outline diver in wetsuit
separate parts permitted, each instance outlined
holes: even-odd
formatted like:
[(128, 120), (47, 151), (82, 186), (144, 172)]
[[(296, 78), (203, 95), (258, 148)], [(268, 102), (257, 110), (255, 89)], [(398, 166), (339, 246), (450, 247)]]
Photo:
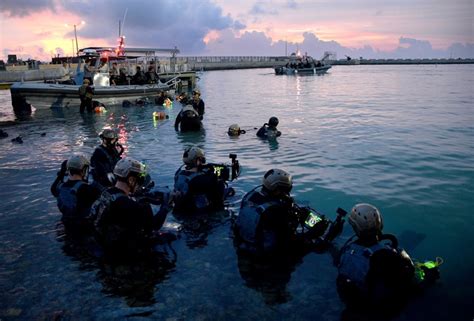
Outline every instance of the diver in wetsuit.
[(303, 254), (310, 250), (326, 249), (327, 245), (341, 233), (344, 222), (340, 216), (332, 223), (321, 214), (310, 208), (298, 206), (290, 195), (293, 184), (291, 175), (286, 171), (279, 169), (271, 169), (265, 173), (262, 185), (255, 188), (243, 197), (238, 217), (234, 225), (235, 245), (239, 251), (262, 257), (277, 255), (287, 252), (299, 253)]
[(201, 96), (201, 94), (199, 90), (194, 90), (193, 93), (192, 105), (199, 115), (199, 116), (202, 121), (205, 111), (205, 105), (204, 101), (200, 98)]
[(102, 133), (98, 136), (101, 138), (101, 144), (95, 149), (91, 158), (91, 174), (95, 184), (97, 184), (99, 188), (104, 189), (113, 185), (113, 181), (111, 180), (113, 177), (113, 170), (115, 166), (120, 159), (124, 149), (118, 142), (118, 136), (116, 132), (110, 129), (104, 129)]
[(277, 130), (277, 127), (279, 123), (279, 121), (277, 117), (271, 117), (268, 122), (263, 125), (258, 131), (256, 135), (261, 138), (275, 138), (281, 136), (281, 132)]
[(176, 195), (174, 212), (188, 213), (203, 212), (217, 210), (223, 208), (224, 204), (225, 190), (225, 182), (218, 177), (212, 168), (205, 167), (206, 161), (204, 151), (200, 148), (196, 146), (192, 146), (184, 151), (183, 156), (184, 165), (179, 168), (175, 174), (174, 182), (174, 188)]
[(244, 134), (247, 132), (244, 130), (242, 130), (238, 124), (233, 124), (229, 126), (228, 131), (228, 135), (232, 137), (239, 136), (242, 134)]
[(442, 263), (442, 259), (421, 263), (413, 262), (406, 251), (398, 247), (398, 241), (394, 235), (382, 233), (383, 224), (381, 215), (378, 209), (372, 205), (363, 203), (354, 205), (348, 219), (356, 235), (348, 240), (340, 251), (338, 261), (338, 271), (337, 284), (338, 292), (343, 301), (351, 308), (374, 310), (381, 312), (390, 312), (399, 308), (413, 294), (433, 283), (439, 276), (438, 266)]
[(199, 131), (202, 127), (202, 123), (198, 113), (196, 111), (191, 105), (185, 105), (179, 113), (176, 118), (174, 126), (176, 130), (180, 129), (182, 132), (193, 131)]
[[(63, 163), (56, 179), (51, 186), (51, 192), (57, 199), (57, 205), (62, 214), (61, 220), (65, 228), (70, 231), (86, 232), (91, 229), (92, 225), (89, 216), (90, 208), (92, 204), (100, 195), (100, 190), (96, 187), (87, 183), (89, 164), (88, 159), (81, 155), (77, 156), (73, 156)], [(64, 183), (64, 177), (68, 172), (68, 180)]]
[(125, 259), (148, 253), (152, 250), (155, 239), (153, 233), (161, 228), (169, 210), (169, 195), (162, 194), (161, 198), (155, 200), (162, 205), (158, 213), (154, 214), (148, 199), (133, 195), (141, 189), (147, 177), (146, 166), (140, 162), (131, 158), (124, 158), (117, 163), (114, 169), (114, 174), (117, 180), (114, 186), (105, 190), (100, 197), (92, 206), (90, 216), (94, 218), (98, 242), (103, 248), (107, 256), (119, 259)]

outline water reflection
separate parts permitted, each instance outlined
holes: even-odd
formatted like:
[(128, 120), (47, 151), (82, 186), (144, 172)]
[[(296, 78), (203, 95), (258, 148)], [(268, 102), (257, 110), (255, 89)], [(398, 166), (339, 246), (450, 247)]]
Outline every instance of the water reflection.
[(191, 249), (202, 248), (208, 245), (208, 236), (218, 227), (226, 223), (230, 218), (233, 213), (229, 210), (222, 210), (208, 213), (196, 214), (189, 215), (191, 214), (172, 213), (175, 218), (181, 225), (181, 232), (184, 232), (186, 245)]
[(98, 260), (102, 255), (101, 251), (94, 238), (92, 233), (84, 230), (76, 230), (66, 229), (62, 222), (59, 221), (56, 225), (56, 237), (57, 241), (63, 243), (62, 250), (65, 255), (80, 263), (79, 269), (84, 270), (90, 270), (98, 267)]
[(102, 292), (108, 295), (123, 297), (129, 307), (140, 307), (149, 306), (155, 303), (155, 293), (157, 285), (167, 279), (170, 273), (174, 270), (177, 259), (177, 254), (174, 250), (171, 242), (176, 239), (170, 234), (163, 234), (155, 246), (153, 252), (149, 252), (145, 255), (126, 260), (106, 257), (92, 234), (84, 231), (65, 229), (62, 223), (57, 223), (57, 240), (63, 243), (62, 249), (64, 254), (79, 262), (79, 270), (98, 270), (97, 275), (98, 280), (102, 283)]
[(187, 144), (196, 144), (194, 145), (205, 143), (206, 130), (202, 127), (201, 130), (196, 132), (180, 132), (182, 131), (177, 132), (177, 138), (180, 143)]
[(100, 265), (100, 269), (97, 275), (103, 287), (103, 292), (109, 295), (123, 297), (129, 307), (140, 307), (149, 306), (156, 303), (155, 297), (156, 285), (168, 279), (170, 273), (175, 269), (177, 256), (170, 244), (166, 245), (171, 249), (163, 249), (155, 251), (149, 257), (143, 258), (133, 262), (127, 262), (119, 263), (102, 261)]
[(267, 144), (268, 144), (269, 148), (270, 151), (274, 151), (278, 149), (279, 145), (278, 140), (275, 138), (268, 138), (270, 139), (265, 139)]
[(275, 305), (285, 303), (291, 300), (292, 296), (287, 289), (287, 285), (291, 279), (291, 274), (302, 261), (302, 255), (293, 255), (287, 254), (265, 260), (254, 257), (237, 250), (238, 266), (240, 275), (246, 286), (261, 293), (266, 304), (271, 305)]

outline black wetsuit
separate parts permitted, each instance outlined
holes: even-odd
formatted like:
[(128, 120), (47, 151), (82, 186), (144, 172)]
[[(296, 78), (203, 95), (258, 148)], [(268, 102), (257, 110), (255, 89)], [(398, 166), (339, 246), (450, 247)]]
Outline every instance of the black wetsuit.
[[(139, 202), (129, 197), (121, 190), (115, 187), (111, 187), (103, 192), (100, 198), (93, 206), (94, 208), (98, 203), (107, 204), (104, 210), (99, 214), (95, 212), (97, 216), (95, 224), (99, 242), (107, 253), (117, 257), (132, 256), (138, 254), (149, 252), (153, 243), (152, 238), (152, 232), (161, 228), (166, 218), (166, 212), (154, 216), (150, 204), (143, 202)], [(103, 200), (112, 195), (112, 199), (108, 202)]]
[(195, 113), (191, 111), (181, 111), (177, 116), (176, 120), (174, 125), (176, 130), (178, 130), (178, 126), (182, 132), (191, 131), (198, 131), (201, 129), (202, 125), (200, 117)]
[(276, 129), (278, 128), (274, 127), (268, 126), (268, 124), (264, 124), (258, 131), (256, 135), (261, 138), (273, 138), (281, 136), (281, 132)]
[(149, 71), (145, 73), (146, 79), (148, 84), (152, 84), (159, 83), (159, 75), (154, 71)]
[(135, 75), (132, 78), (132, 82), (133, 84), (142, 85), (146, 83), (147, 82), (147, 78), (144, 72), (142, 71), (137, 71)]
[[(85, 182), (77, 180), (68, 180), (63, 183), (61, 176), (58, 176), (51, 186), (51, 192), (57, 199), (65, 192), (71, 194), (72, 197), (62, 200), (58, 200), (58, 206), (62, 212), (62, 216), (61, 220), (66, 228), (70, 230), (90, 230), (92, 226), (89, 217), (90, 208), (94, 201), (98, 199), (101, 193), (97, 187), (90, 185)], [(61, 207), (61, 201), (67, 202), (70, 204), (64, 204), (67, 206)]]
[(192, 102), (192, 105), (194, 109), (198, 112), (199, 115), (201, 120), (203, 119), (203, 116), (205, 112), (205, 104), (203, 100), (201, 99), (200, 98), (198, 102), (197, 103), (194, 99)]
[(219, 179), (211, 170), (205, 169), (202, 171), (194, 172), (180, 168), (175, 174), (175, 190), (180, 192), (181, 196), (177, 199), (175, 199), (175, 205), (174, 212), (181, 213), (188, 213), (205, 212), (217, 210), (223, 208), (224, 202), (225, 182)]
[(295, 218), (291, 206), (291, 202), (274, 197), (255, 188), (254, 190), (246, 194), (242, 200), (240, 212), (235, 225), (235, 231), (238, 241), (238, 246), (240, 249), (251, 253), (264, 255), (287, 250), (292, 242), (296, 240), (294, 228), (296, 223)]
[(91, 86), (82, 85), (79, 89), (79, 95), (81, 103), (80, 106), (80, 113), (84, 113), (85, 109), (88, 112), (92, 112), (93, 108), (92, 102), (93, 100), (94, 88)]
[(108, 187), (112, 186), (112, 182), (110, 182), (107, 176), (108, 173), (113, 173), (113, 170), (117, 162), (121, 159), (120, 154), (115, 147), (111, 148), (107, 148), (100, 144), (94, 151), (91, 160), (91, 174), (95, 182), (99, 184), (103, 187)]

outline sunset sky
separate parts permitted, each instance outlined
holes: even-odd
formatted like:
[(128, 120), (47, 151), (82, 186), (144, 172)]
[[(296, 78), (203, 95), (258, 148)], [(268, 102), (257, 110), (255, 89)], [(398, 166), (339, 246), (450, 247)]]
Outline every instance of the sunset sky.
[(6, 60), (8, 54), (14, 54), (23, 59), (31, 58), (50, 62), (52, 55), (73, 55), (74, 24), (76, 24), (79, 48), (91, 46), (114, 46), (117, 42), (119, 21), (124, 21), (123, 29), (127, 46), (169, 48), (177, 46), (183, 56), (198, 55), (283, 55), (299, 49), (317, 57), (328, 51), (336, 52), (338, 58), (343, 58), (347, 55), (370, 58), (474, 58), (474, 0), (468, 0), (279, 0), (139, 0), (135, 1), (113, 0), (74, 0), (0, 0), (0, 59)]

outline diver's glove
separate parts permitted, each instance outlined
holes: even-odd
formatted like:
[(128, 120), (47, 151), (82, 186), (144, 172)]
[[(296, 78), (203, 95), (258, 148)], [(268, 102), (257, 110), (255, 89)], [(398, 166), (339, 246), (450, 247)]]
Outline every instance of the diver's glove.
[(423, 287), (434, 283), (438, 279), (440, 278), (440, 274), (439, 267), (443, 262), (443, 258), (437, 257), (435, 261), (415, 262), (415, 275), (416, 283)]
[(115, 175), (111, 172), (109, 173), (107, 173), (107, 178), (109, 182), (113, 185), (115, 185), (116, 181), (116, 179)]
[(172, 195), (171, 191), (168, 186), (162, 187), (156, 187), (156, 186), (144, 192), (137, 196), (139, 199), (154, 205), (160, 205), (163, 207), (167, 207), (171, 206), (172, 200)]
[(118, 150), (118, 155), (120, 158), (123, 153), (124, 151), (124, 148), (121, 144), (117, 143), (116, 142), (116, 147)]
[(443, 259), (439, 257), (437, 257), (435, 261), (417, 262), (415, 264), (415, 273), (419, 282), (421, 282), (432, 283), (438, 279), (439, 279), (439, 266), (443, 263)]
[(61, 167), (60, 171), (57, 172), (57, 176), (62, 177), (64, 177), (66, 175), (67, 169), (67, 160), (64, 160), (61, 165)]

